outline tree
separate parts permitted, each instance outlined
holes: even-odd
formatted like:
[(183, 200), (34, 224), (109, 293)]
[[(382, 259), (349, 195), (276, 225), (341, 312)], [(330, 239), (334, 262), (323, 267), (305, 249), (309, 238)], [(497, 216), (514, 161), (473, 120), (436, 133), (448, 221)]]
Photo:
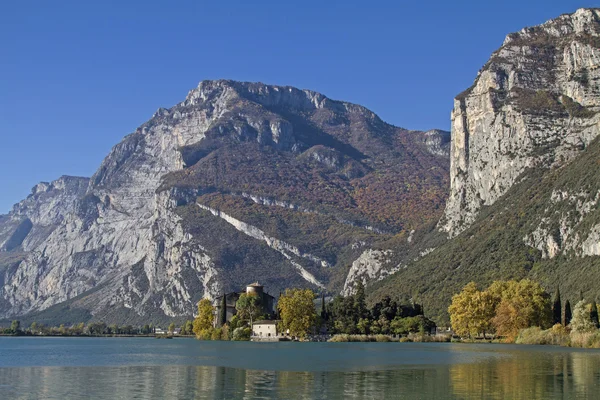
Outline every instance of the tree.
[(240, 297), (236, 303), (236, 307), (237, 313), (240, 318), (245, 320), (249, 320), (250, 324), (251, 328), (255, 317), (259, 316), (262, 312), (263, 308), (262, 309), (261, 299), (257, 295), (253, 294), (249, 294), (244, 293)]
[(171, 334), (173, 334), (175, 329), (175, 324), (176, 323), (172, 322), (171, 323), (168, 327), (168, 332)]
[(455, 333), (461, 336), (467, 336), (472, 337), (482, 333), (484, 335), (492, 330), (492, 319), (494, 316), (496, 301), (489, 291), (480, 292), (474, 282), (471, 282), (465, 286), (461, 292), (452, 297), (452, 302), (448, 310), (450, 317), (452, 327)]
[(356, 285), (355, 293), (353, 297), (354, 297), (354, 305), (355, 319), (357, 323), (358, 320), (367, 316), (367, 312), (365, 290), (363, 283), (360, 280)]
[(11, 324), (10, 330), (12, 334), (17, 334), (21, 332), (20, 325), (20, 321), (18, 320), (13, 320)]
[(590, 318), (590, 314), (588, 310), (586, 305), (585, 300), (580, 300), (575, 306), (573, 312), (573, 316), (571, 322), (571, 327), (573, 332), (580, 333), (590, 332), (596, 329), (596, 327)]
[(519, 281), (508, 281), (501, 285), (496, 286), (492, 285), (489, 290), (493, 298), (500, 298), (501, 299), (495, 311), (495, 316), (492, 321), (498, 335), (504, 336), (509, 340), (514, 340), (518, 334), (519, 330), (533, 326), (538, 326), (542, 328), (549, 327), (552, 319), (550, 297), (540, 284), (527, 279)]
[(572, 316), (572, 312), (569, 299), (568, 301), (567, 299), (565, 303), (564, 316), (563, 325), (566, 326), (568, 326), (571, 322)]
[(222, 326), (226, 324), (227, 320), (227, 309), (226, 294), (223, 294), (220, 307), (219, 314), (219, 322), (220, 326)]
[(200, 337), (206, 336), (206, 332), (210, 331), (213, 326), (213, 318), (214, 308), (212, 305), (210, 299), (204, 298), (198, 302), (198, 314), (193, 323), (193, 331), (197, 338), (202, 338)]
[(310, 328), (314, 325), (317, 316), (314, 303), (315, 295), (313, 291), (309, 289), (286, 289), (285, 293), (280, 298), (278, 304), (281, 319), (280, 330), (288, 330), (292, 336), (303, 338), (308, 334)]
[(590, 309), (590, 318), (592, 322), (595, 326), (597, 329), (600, 325), (599, 326), (599, 321), (598, 310), (597, 305), (595, 301), (592, 301)]
[(360, 333), (363, 334), (369, 334), (370, 330), (370, 321), (366, 318), (362, 318), (358, 321), (357, 326), (357, 328)]
[(141, 333), (145, 335), (147, 335), (151, 333), (152, 331), (149, 325), (147, 324), (145, 324), (141, 329)]
[(184, 327), (185, 327), (185, 334), (188, 335), (192, 335), (193, 333), (193, 321), (191, 320), (186, 320)]
[(553, 324), (560, 324), (562, 320), (562, 305), (561, 301), (559, 288), (557, 287), (555, 292), (553, 304), (552, 308), (553, 320)]

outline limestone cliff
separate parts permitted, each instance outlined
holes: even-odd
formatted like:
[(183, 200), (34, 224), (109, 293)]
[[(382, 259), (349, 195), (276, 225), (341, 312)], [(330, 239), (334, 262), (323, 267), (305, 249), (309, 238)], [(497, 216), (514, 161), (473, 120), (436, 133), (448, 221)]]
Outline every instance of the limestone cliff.
[(472, 87), (456, 97), (452, 113), (451, 188), (445, 215), (439, 226), (451, 236), (457, 235), (473, 223), (481, 207), (492, 204), (510, 188), (526, 169), (541, 166), (547, 167), (563, 165), (572, 159), (599, 134), (600, 108), (600, 11), (596, 9), (581, 9), (572, 14), (563, 15), (544, 24), (507, 35), (503, 44), (480, 71)]

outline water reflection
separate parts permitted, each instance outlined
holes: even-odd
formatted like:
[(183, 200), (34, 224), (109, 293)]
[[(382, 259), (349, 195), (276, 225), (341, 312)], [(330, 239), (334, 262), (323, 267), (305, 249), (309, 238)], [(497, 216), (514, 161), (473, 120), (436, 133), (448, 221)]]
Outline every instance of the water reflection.
[(450, 367), (450, 379), (454, 395), (459, 398), (470, 399), (488, 398), (493, 399), (579, 399), (596, 398), (600, 396), (597, 391), (600, 384), (600, 354), (595, 352), (576, 351), (572, 352), (562, 351), (544, 352), (523, 350), (511, 352), (509, 357), (497, 359), (490, 359), (488, 363), (458, 364)]
[(34, 367), (0, 368), (0, 399), (77, 399), (84, 398), (107, 399), (168, 398), (203, 399), (411, 399), (557, 399), (598, 398), (597, 391), (600, 386), (600, 353), (579, 351), (543, 351), (526, 349), (495, 352), (503, 356), (492, 356), (469, 363), (412, 366), (407, 365), (400, 369), (375, 371), (315, 371), (311, 372), (263, 371), (211, 366), (126, 366), (104, 367)]

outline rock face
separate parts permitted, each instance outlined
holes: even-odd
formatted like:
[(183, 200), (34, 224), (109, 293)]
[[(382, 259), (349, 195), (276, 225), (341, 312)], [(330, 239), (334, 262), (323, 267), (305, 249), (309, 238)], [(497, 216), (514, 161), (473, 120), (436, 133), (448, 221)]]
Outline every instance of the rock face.
[(385, 265), (396, 273), (369, 288), (373, 301), (392, 292), (417, 298), (440, 323), (448, 323), (447, 308), (453, 295), (472, 280), (484, 287), (494, 280), (530, 278), (541, 283), (550, 291), (559, 286), (563, 298), (596, 297), (593, 281), (600, 279), (600, 175), (597, 168), (600, 163), (600, 9), (581, 9), (575, 12), (507, 36), (504, 42), (478, 74), (473, 86), (456, 97), (452, 114), (450, 193), (443, 216), (434, 230), (420, 239), (407, 238), (408, 248), (414, 247), (412, 254), (398, 258), (382, 252), (375, 260), (366, 251), (353, 267), (360, 265), (365, 276)]
[(540, 166), (546, 167), (563, 165), (572, 159), (599, 134), (600, 79), (600, 11), (596, 9), (581, 9), (573, 14), (561, 16), (542, 25), (525, 29), (507, 36), (501, 48), (496, 51), (479, 73), (472, 87), (456, 97), (452, 113), (451, 180), (451, 191), (440, 227), (451, 236), (457, 235), (472, 224), (482, 206), (491, 205), (511, 187), (525, 170)]
[(151, 119), (114, 147), (90, 179), (64, 177), (50, 184), (39, 184), (28, 198), (15, 206), (9, 215), (0, 217), (0, 319), (45, 310), (62, 302), (71, 310), (84, 310), (94, 318), (113, 322), (154, 321), (191, 316), (200, 297), (211, 298), (258, 279), (274, 293), (290, 285), (341, 290), (345, 265), (349, 265), (366, 247), (408, 227), (416, 227), (439, 218), (447, 183), (449, 139), (447, 131), (413, 132), (388, 125), (362, 106), (332, 100), (316, 92), (292, 88), (221, 80), (201, 82), (184, 101), (169, 109), (159, 109)]

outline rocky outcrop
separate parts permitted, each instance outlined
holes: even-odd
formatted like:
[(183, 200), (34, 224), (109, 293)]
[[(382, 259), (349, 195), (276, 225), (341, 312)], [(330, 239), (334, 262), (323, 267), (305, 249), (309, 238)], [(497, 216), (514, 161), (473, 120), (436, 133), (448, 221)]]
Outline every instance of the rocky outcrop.
[(354, 261), (346, 278), (341, 294), (347, 296), (354, 293), (355, 285), (359, 282), (364, 285), (378, 281), (398, 271), (400, 266), (389, 268), (390, 258), (393, 254), (393, 250), (378, 250), (368, 249), (361, 254), (361, 256)]
[(72, 212), (87, 190), (89, 179), (77, 177), (64, 176), (50, 183), (43, 182), (36, 185), (28, 197), (14, 206), (9, 214), (0, 221), (0, 251), (9, 251), (19, 249), (25, 251), (30, 251), (45, 240), (59, 224), (63, 222), (68, 213)]
[(510, 188), (525, 170), (536, 167), (560, 166), (571, 160), (600, 133), (600, 90), (598, 83), (600, 76), (600, 11), (596, 9), (581, 9), (573, 14), (563, 15), (542, 25), (525, 29), (507, 36), (501, 48), (497, 50), (479, 73), (472, 87), (456, 97), (452, 113), (451, 178), (451, 188), (444, 217), (440, 223), (441, 228), (453, 237), (465, 229), (475, 220), (481, 207), (492, 204)]

